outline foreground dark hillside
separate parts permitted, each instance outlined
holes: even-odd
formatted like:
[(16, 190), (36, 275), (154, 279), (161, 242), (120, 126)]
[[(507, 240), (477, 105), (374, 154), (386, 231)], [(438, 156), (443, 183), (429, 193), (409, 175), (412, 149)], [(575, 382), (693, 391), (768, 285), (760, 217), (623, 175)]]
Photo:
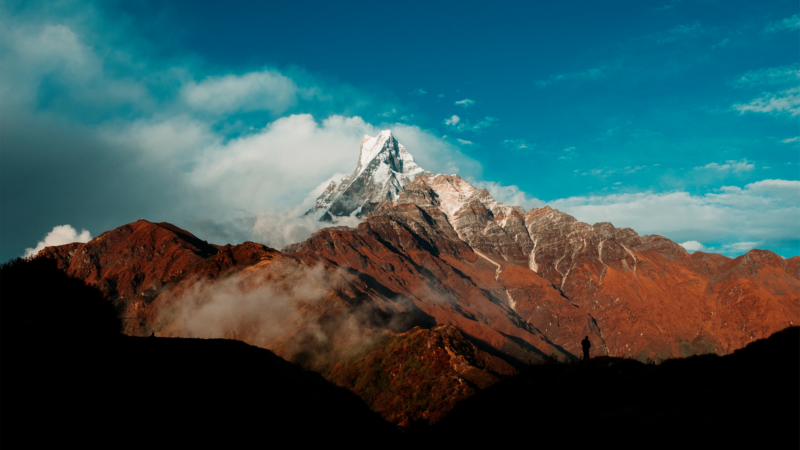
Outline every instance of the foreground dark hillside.
[[(235, 341), (121, 336), (120, 321), (99, 292), (66, 275), (46, 260), (12, 262), (0, 268), (0, 319), (2, 368), (0, 438), (5, 449), (22, 441), (33, 448), (78, 443), (83, 447), (116, 447), (133, 444), (156, 448), (199, 446), (230, 447), (345, 444), (351, 447), (467, 447), (517, 444), (521, 447), (584, 448), (591, 445), (617, 448), (720, 447), (798, 448), (800, 431), (800, 327), (791, 327), (724, 357), (705, 355), (647, 366), (634, 360), (602, 357), (579, 363), (553, 363), (530, 367), (463, 400), (438, 424), (413, 426), (404, 432), (378, 418), (356, 395), (265, 350)], [(424, 387), (432, 402), (460, 396), (436, 395), (438, 384), (412, 382), (416, 374), (427, 371), (443, 380), (455, 375), (479, 387), (493, 373), (507, 375), (495, 361), (484, 360), (476, 351), (474, 361), (461, 361), (464, 351), (451, 354), (447, 349), (470, 345), (448, 327), (427, 330), (416, 329), (384, 348), (336, 368), (331, 375), (346, 378), (348, 387), (363, 394), (387, 382), (391, 388), (376, 390), (420, 400), (419, 388)], [(438, 367), (459, 360), (464, 367)], [(410, 409), (408, 418), (427, 418)], [(392, 400), (376, 396), (377, 405)], [(427, 345), (437, 340), (447, 343), (443, 346)]]
[(98, 291), (68, 277), (47, 260), (11, 262), (0, 269), (0, 310), (2, 337), (2, 447), (9, 448), (24, 441), (27, 447), (47, 448), (72, 443), (85, 447), (110, 448), (133, 444), (157, 447), (272, 445), (282, 441), (314, 444), (344, 442), (358, 446), (377, 440), (386, 441), (397, 435), (396, 428), (384, 422), (355, 395), (328, 382), (319, 375), (284, 360), (269, 351), (235, 341), (121, 336), (120, 321)]
[(743, 448), (746, 444), (758, 448), (800, 448), (800, 327), (794, 326), (757, 341), (727, 356), (706, 355), (666, 361), (659, 365), (646, 365), (634, 360), (604, 357), (573, 364), (548, 364), (531, 367), (518, 375), (497, 383), (461, 403), (439, 424), (426, 433), (426, 441), (451, 444), (512, 443), (566, 447), (612, 444), (614, 448), (727, 448)]

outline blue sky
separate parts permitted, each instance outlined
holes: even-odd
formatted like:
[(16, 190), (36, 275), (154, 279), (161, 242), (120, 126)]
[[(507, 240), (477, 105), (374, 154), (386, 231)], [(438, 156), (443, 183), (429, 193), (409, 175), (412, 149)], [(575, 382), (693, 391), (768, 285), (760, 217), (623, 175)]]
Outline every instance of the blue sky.
[(785, 257), (800, 254), (800, 137), (800, 17), (796, 1), (750, 2), (746, 1), (666, 0), (650, 2), (405, 2), (398, 4), (311, 2), (91, 2), (87, 1), (7, 2), (0, 6), (0, 176), (0, 260), (24, 254), (26, 248), (84, 239), (140, 218), (172, 222), (216, 243), (258, 240), (278, 247), (309, 232), (309, 224), (295, 223), (296, 216), (326, 181), (355, 167), (361, 134), (391, 128), (424, 169), (458, 174), (491, 191), (498, 200), (531, 208), (549, 204), (589, 223), (606, 221), (647, 234), (660, 234), (692, 248), (738, 256), (752, 247), (772, 250)]

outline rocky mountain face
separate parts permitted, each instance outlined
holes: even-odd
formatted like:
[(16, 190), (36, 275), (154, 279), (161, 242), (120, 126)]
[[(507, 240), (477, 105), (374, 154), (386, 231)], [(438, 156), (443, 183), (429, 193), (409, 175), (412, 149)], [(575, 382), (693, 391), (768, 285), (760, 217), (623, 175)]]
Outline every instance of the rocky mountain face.
[[(281, 356), (324, 373), (355, 392), (396, 424), (431, 419), (449, 411), (449, 403), (512, 373), (503, 364), (520, 367), (550, 360), (576, 360), (584, 335), (593, 343), (591, 353), (649, 361), (705, 353), (725, 354), (800, 321), (800, 257), (785, 259), (769, 251), (753, 250), (737, 258), (698, 252), (690, 255), (678, 244), (659, 236), (639, 236), (635, 231), (603, 223), (590, 225), (549, 207), (531, 210), (500, 204), (485, 190), (479, 190), (457, 175), (436, 175), (423, 171), (388, 131), (375, 138), (365, 137), (356, 170), (324, 193), (310, 212), (323, 220), (354, 214), (364, 219), (357, 228), (337, 227), (322, 229), (307, 239), (278, 251), (255, 243), (220, 246), (209, 244), (170, 224), (139, 221), (99, 235), (88, 243), (45, 248), (38, 256), (54, 259), (64, 271), (100, 288), (121, 310), (127, 335), (233, 338), (274, 351)], [(384, 375), (363, 378), (360, 368), (374, 364), (403, 368), (390, 373), (401, 384), (382, 383)], [(429, 390), (436, 399), (429, 402), (402, 393), (410, 386)]]
[(336, 384), (346, 387), (359, 395), (373, 410), (400, 426), (408, 426), (418, 422), (439, 422), (459, 402), (502, 379), (518, 373), (513, 367), (503, 360), (480, 350), (455, 327), (448, 325), (441, 325), (428, 329), (415, 328), (392, 338), (387, 342), (375, 348), (362, 357), (334, 365), (327, 377)]
[(390, 130), (384, 130), (376, 137), (364, 136), (361, 143), (359, 161), (354, 171), (341, 179), (338, 185), (333, 180), (306, 215), (312, 215), (323, 221), (331, 221), (338, 216), (352, 216), (361, 217), (374, 209), (381, 201), (396, 199), (401, 191), (419, 175), (424, 173), (431, 174), (418, 166), (411, 155), (393, 136)]

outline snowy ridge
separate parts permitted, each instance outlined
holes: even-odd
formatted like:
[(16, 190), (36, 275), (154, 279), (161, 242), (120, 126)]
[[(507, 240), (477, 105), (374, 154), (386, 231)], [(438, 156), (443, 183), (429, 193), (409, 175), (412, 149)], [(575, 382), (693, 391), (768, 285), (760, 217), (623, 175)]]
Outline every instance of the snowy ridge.
[(352, 216), (360, 217), (371, 211), (383, 200), (395, 200), (401, 191), (420, 174), (434, 175), (422, 169), (415, 163), (411, 154), (395, 139), (390, 130), (385, 130), (375, 137), (365, 135), (362, 139), (357, 167), (352, 173), (342, 178), (338, 185), (333, 181), (326, 189), (306, 215), (312, 215), (323, 221), (333, 221), (335, 217)]

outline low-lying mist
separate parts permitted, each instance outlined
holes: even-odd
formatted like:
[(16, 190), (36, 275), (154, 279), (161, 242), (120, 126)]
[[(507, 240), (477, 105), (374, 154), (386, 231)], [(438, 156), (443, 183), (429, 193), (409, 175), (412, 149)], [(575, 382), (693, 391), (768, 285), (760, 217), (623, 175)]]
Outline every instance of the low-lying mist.
[(413, 326), (413, 302), (403, 297), (389, 300), (368, 295), (350, 282), (346, 272), (327, 268), (321, 265), (307, 266), (293, 260), (273, 260), (263, 262), (217, 281), (200, 279), (188, 280), (159, 296), (156, 302), (153, 323), (147, 333), (155, 332), (156, 336), (235, 339), (273, 351), (285, 358), (312, 367), (319, 368), (361, 353), (372, 347), (390, 331), (397, 332), (405, 331)]
[(303, 216), (305, 210), (302, 205), (295, 208), (278, 211), (262, 211), (257, 214), (252, 231), (254, 239), (258, 242), (280, 250), (290, 244), (303, 241), (309, 237), (315, 232), (321, 229), (333, 226), (343, 226), (356, 227), (362, 220), (355, 217), (337, 217), (335, 222), (321, 222), (311, 215)]

